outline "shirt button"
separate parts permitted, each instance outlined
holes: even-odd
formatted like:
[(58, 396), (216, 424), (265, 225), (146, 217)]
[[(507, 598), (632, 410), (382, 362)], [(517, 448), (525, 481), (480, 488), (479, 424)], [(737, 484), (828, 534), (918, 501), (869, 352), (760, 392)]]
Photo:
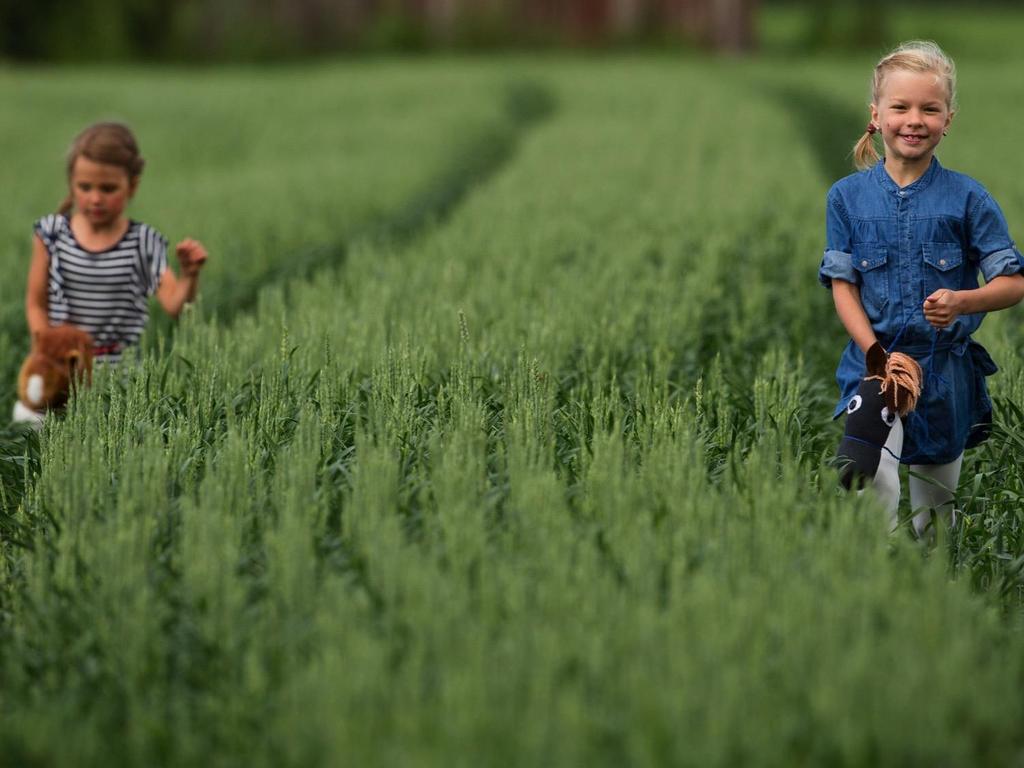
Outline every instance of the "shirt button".
[(939, 261), (939, 265), (941, 266), (945, 266), (947, 262), (946, 261), (945, 259), (940, 259)]
[(900, 197), (904, 197), (905, 195), (905, 191), (900, 190), (898, 193)]
[(866, 260), (862, 260), (861, 265), (862, 267), (866, 267), (868, 266), (868, 262)]

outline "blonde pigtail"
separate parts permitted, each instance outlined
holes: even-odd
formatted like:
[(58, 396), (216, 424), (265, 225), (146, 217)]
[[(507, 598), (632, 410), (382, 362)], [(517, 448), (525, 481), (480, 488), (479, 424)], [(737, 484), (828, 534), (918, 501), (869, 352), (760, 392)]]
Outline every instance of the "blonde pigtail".
[(880, 157), (874, 139), (873, 133), (866, 130), (854, 146), (853, 153), (853, 158), (854, 166), (859, 170), (864, 170), (872, 167), (879, 161)]

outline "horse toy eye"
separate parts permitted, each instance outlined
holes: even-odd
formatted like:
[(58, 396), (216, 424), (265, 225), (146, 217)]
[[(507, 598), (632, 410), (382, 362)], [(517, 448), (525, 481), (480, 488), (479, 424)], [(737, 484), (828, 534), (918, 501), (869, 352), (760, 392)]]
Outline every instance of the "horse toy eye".
[(896, 413), (891, 411), (886, 405), (882, 410), (880, 415), (883, 422), (888, 426), (893, 426), (897, 417)]
[(850, 401), (847, 407), (847, 413), (851, 414), (859, 410), (862, 405), (862, 397), (859, 395), (855, 395)]

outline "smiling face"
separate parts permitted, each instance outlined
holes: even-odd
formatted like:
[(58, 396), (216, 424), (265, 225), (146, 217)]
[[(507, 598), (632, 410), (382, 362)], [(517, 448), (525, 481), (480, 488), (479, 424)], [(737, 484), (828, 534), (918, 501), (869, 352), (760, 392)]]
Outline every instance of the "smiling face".
[(105, 228), (113, 226), (119, 222), (124, 211), (135, 190), (137, 179), (131, 179), (127, 171), (118, 165), (96, 162), (83, 156), (77, 156), (72, 167), (69, 181), (75, 208), (96, 228)]
[(950, 108), (950, 97), (942, 80), (933, 73), (899, 69), (894, 69), (886, 74), (876, 102), (871, 105), (872, 122), (879, 127), (886, 150), (886, 165), (893, 161), (905, 167), (926, 168), (951, 121), (953, 114)]

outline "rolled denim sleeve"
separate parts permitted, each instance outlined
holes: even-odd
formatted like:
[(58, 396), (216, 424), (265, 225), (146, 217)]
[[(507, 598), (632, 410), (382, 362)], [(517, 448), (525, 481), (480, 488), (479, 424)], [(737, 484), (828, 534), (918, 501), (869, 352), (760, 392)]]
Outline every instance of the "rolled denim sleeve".
[(852, 266), (852, 251), (849, 220), (841, 198), (834, 189), (829, 192), (826, 205), (826, 246), (818, 275), (819, 282), (827, 288), (831, 288), (832, 279), (839, 279), (853, 283), (859, 282), (857, 273)]
[(852, 265), (852, 257), (850, 253), (836, 250), (826, 250), (819, 271), (819, 282), (826, 287), (831, 288), (832, 279), (840, 279), (852, 283), (858, 283), (857, 274)]
[(986, 192), (971, 209), (968, 219), (968, 244), (971, 255), (976, 259), (986, 282), (1002, 275), (1013, 275), (1024, 271), (1024, 259), (1011, 238), (1005, 218), (999, 206)]

